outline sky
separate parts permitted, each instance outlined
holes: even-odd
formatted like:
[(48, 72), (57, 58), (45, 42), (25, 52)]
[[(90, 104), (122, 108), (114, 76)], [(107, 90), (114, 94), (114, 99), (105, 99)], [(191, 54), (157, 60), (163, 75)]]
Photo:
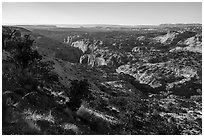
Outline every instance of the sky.
[(104, 2), (100, 3), (88, 2), (81, 3), (61, 2), (57, 3), (51, 2), (47, 3), (37, 2), (27, 2), (22, 3), (18, 2), (3, 2), (2, 7), (2, 23), (5, 24), (104, 24), (127, 25), (156, 25), (166, 23), (202, 23), (202, 2), (151, 2), (124, 2), (126, 3)]

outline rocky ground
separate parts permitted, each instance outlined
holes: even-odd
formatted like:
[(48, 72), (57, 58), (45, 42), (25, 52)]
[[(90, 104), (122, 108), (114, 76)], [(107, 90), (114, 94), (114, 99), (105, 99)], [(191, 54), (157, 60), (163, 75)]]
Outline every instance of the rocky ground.
[[(128, 135), (132, 134), (141, 135), (153, 135), (157, 134), (168, 135), (197, 135), (202, 134), (202, 54), (202, 35), (199, 28), (194, 26), (187, 28), (160, 28), (156, 30), (147, 30), (131, 31), (123, 30), (117, 31), (85, 30), (73, 30), (66, 29), (62, 31), (56, 30), (43, 30), (35, 29), (31, 32), (25, 29), (19, 28), (10, 28), (20, 30), (21, 34), (31, 33), (32, 38), (36, 40), (33, 47), (44, 57), (37, 65), (37, 70), (34, 75), (29, 73), (31, 78), (26, 80), (27, 83), (21, 84), (19, 77), (23, 77), (18, 69), (16, 69), (11, 52), (4, 50), (2, 54), (3, 58), (3, 98), (5, 97), (7, 103), (16, 106), (3, 110), (9, 116), (6, 116), (2, 128), (3, 134), (75, 134), (79, 135), (90, 134), (121, 134)], [(76, 112), (63, 105), (70, 101), (71, 82), (75, 80), (79, 81), (84, 79), (88, 80), (91, 98), (83, 99), (80, 107)], [(32, 89), (30, 86), (37, 82), (37, 89)], [(18, 95), (18, 90), (21, 94), (24, 91), (28, 94)], [(3, 33), (9, 32), (4, 30)]]

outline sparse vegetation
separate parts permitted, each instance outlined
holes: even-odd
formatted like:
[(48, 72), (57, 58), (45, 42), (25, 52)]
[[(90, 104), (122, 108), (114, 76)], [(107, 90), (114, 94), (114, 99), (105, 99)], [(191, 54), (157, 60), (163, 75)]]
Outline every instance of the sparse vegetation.
[[(185, 28), (157, 28), (152, 30), (147, 28), (135, 30), (123, 28), (119, 28), (111, 30), (112, 28), (94, 28), (67, 29), (54, 27), (49, 30), (32, 28), (32, 32), (19, 27), (3, 27), (2, 43), (3, 49), (2, 88), (3, 100), (2, 104), (3, 114), (3, 121), (2, 134), (16, 134), (20, 135), (29, 134), (51, 135), (84, 134), (96, 134), (155, 135), (202, 134), (202, 88), (201, 73), (202, 55), (200, 52), (186, 51), (176, 51), (170, 52), (170, 50), (176, 47), (178, 43), (199, 33), (201, 29), (192, 27), (187, 30)], [(79, 58), (84, 54), (91, 54), (94, 56), (102, 58), (106, 61), (107, 66), (95, 66), (79, 65)], [(84, 53), (78, 48), (72, 47), (70, 42), (67, 44), (62, 41), (68, 37), (74, 42), (83, 40), (87, 42), (90, 49)], [(165, 43), (155, 40), (155, 37), (159, 37), (167, 34), (167, 30), (174, 31), (178, 33), (175, 38)], [(202, 36), (200, 33), (198, 38), (201, 40)], [(182, 47), (188, 46), (183, 44)]]

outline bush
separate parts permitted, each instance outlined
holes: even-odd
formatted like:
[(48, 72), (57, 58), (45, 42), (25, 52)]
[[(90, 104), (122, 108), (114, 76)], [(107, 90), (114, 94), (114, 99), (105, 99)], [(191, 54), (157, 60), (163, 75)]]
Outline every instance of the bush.
[(90, 92), (89, 87), (90, 85), (87, 80), (83, 80), (79, 81), (77, 80), (75, 80), (71, 82), (71, 85), (69, 95), (70, 100), (67, 104), (67, 105), (71, 110), (76, 111), (78, 110), (81, 105), (83, 99), (89, 99), (90, 97)]

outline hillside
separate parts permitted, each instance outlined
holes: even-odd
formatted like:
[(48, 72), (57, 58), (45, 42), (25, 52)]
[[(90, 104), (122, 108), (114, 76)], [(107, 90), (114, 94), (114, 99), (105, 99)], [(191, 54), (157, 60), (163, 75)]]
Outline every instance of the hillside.
[[(69, 134), (86, 135), (179, 135), (197, 135), (202, 134), (202, 36), (201, 29), (194, 25), (178, 25), (171, 27), (165, 24), (160, 27), (152, 29), (148, 28), (133, 29), (101, 29), (92, 27), (84, 28), (59, 28), (55, 26), (23, 26), (19, 27), (3, 26), (2, 72), (3, 98), (7, 106), (3, 111), (5, 116), (2, 128), (2, 134), (16, 134), (65, 135)], [(21, 64), (18, 64), (19, 58), (15, 58), (19, 49), (18, 45), (26, 45), (29, 40), (34, 40), (30, 53), (38, 53), (42, 58), (31, 61), (29, 65), (23, 69)], [(30, 39), (25, 40), (25, 35), (30, 35)]]

